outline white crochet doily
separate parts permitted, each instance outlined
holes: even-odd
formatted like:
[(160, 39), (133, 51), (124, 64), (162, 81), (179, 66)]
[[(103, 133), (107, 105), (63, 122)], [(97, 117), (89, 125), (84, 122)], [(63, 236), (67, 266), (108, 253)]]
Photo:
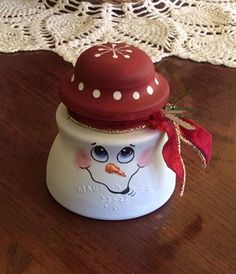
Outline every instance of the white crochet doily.
[(49, 50), (55, 52), (68, 61), (74, 64), (79, 54), (87, 48), (95, 44), (107, 42), (118, 42), (122, 41), (139, 47), (147, 52), (155, 63), (164, 57), (173, 55), (198, 61), (205, 61), (215, 64), (222, 64), (232, 67), (236, 67), (236, 0), (147, 0), (137, 3), (113, 4), (106, 3), (102, 4), (93, 4), (89, 2), (82, 2), (75, 0), (0, 0), (0, 52), (13, 52), (21, 50)]

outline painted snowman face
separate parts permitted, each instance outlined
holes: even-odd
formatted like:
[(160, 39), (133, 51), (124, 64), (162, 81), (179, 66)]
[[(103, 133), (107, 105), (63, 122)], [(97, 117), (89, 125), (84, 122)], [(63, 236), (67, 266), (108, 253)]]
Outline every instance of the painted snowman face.
[(92, 181), (96, 183), (100, 184), (107, 188), (108, 191), (114, 194), (127, 194), (131, 195), (135, 193), (130, 189), (130, 184), (134, 176), (138, 173), (140, 169), (145, 167), (148, 163), (150, 159), (151, 153), (150, 149), (145, 149), (143, 152), (139, 153), (136, 152), (136, 146), (133, 144), (128, 144), (127, 146), (119, 147), (108, 147), (98, 144), (95, 142), (90, 144), (91, 146), (89, 150), (80, 149), (76, 154), (76, 165), (82, 169), (86, 170)]

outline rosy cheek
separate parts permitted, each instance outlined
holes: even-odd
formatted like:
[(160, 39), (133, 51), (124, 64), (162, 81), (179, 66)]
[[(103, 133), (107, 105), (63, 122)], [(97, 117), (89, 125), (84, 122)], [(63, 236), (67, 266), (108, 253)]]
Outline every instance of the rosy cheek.
[(141, 155), (139, 159), (138, 160), (138, 165), (142, 167), (143, 167), (149, 164), (151, 160), (152, 152), (152, 150), (150, 149), (146, 149)]
[(91, 160), (90, 156), (91, 155), (87, 153), (87, 152), (83, 150), (79, 150), (76, 154), (75, 156), (75, 160), (76, 166), (77, 166), (81, 168), (88, 168), (90, 165)]

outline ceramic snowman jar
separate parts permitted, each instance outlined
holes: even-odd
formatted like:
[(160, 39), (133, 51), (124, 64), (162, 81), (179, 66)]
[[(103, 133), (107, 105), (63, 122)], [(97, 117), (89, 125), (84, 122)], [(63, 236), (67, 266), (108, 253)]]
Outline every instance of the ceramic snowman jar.
[(151, 115), (165, 106), (169, 96), (169, 87), (167, 82), (160, 74), (156, 72), (150, 59), (144, 52), (137, 48), (126, 44), (105, 44), (92, 47), (87, 50), (78, 58), (75, 68), (61, 81), (59, 91), (62, 102), (59, 106), (56, 115), (59, 132), (54, 142), (49, 155), (47, 166), (47, 185), (51, 194), (61, 205), (78, 214), (92, 218), (110, 220), (120, 220), (138, 217), (149, 213), (161, 207), (171, 196), (175, 187), (175, 173), (167, 167), (162, 155), (162, 150), (167, 138), (165, 133), (148, 128), (145, 123)]

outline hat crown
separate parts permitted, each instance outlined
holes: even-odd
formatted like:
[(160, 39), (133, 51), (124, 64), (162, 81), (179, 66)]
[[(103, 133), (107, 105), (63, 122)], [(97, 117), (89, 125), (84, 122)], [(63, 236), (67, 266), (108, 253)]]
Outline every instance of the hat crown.
[[(154, 76), (155, 72), (154, 67), (148, 55), (138, 48), (124, 43), (109, 43), (100, 45), (90, 48), (81, 54), (76, 63), (75, 69), (75, 80), (81, 81), (86, 83), (89, 85), (104, 88), (108, 88), (123, 89), (139, 87), (141, 85), (150, 81)], [(76, 79), (77, 75), (79, 79)]]
[(151, 60), (147, 54), (138, 48), (124, 43), (109, 43), (91, 47), (81, 54), (76, 63), (74, 70), (67, 75), (61, 82), (59, 88), (59, 94), (62, 101), (67, 107), (70, 113), (79, 120), (95, 127), (113, 128), (122, 128), (127, 125), (142, 123), (166, 104), (169, 96), (169, 86), (166, 80), (159, 73), (155, 72), (154, 66)]

